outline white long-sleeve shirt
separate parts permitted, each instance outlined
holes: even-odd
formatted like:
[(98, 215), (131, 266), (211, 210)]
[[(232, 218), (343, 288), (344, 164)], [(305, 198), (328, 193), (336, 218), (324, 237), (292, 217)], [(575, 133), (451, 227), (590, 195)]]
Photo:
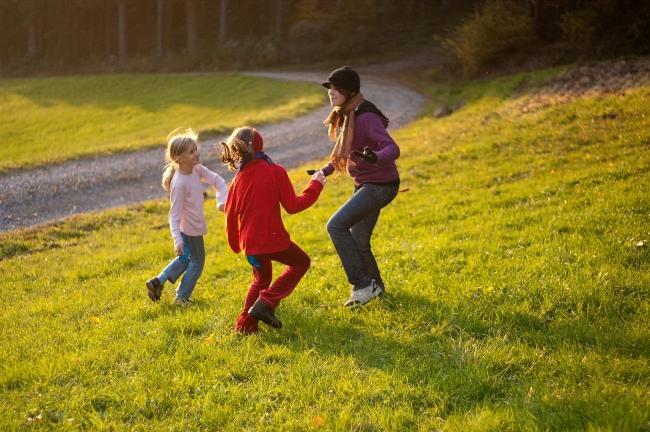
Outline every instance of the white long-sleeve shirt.
[(210, 185), (216, 190), (216, 198), (219, 205), (226, 203), (228, 186), (221, 176), (198, 163), (193, 169), (191, 174), (183, 174), (177, 171), (173, 175), (170, 185), (170, 198), (171, 206), (169, 214), (169, 223), (175, 246), (183, 243), (181, 232), (189, 236), (198, 236), (207, 234), (207, 227), (204, 214), (204, 188), (203, 183)]

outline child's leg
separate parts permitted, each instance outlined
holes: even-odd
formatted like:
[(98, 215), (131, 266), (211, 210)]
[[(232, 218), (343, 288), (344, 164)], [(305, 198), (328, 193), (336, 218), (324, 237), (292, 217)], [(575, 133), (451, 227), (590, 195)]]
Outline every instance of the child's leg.
[(202, 236), (184, 236), (184, 241), (189, 245), (189, 263), (182, 280), (177, 290), (176, 295), (177, 300), (189, 299), (195, 286), (197, 281), (201, 274), (204, 266), (205, 258), (204, 241)]
[(243, 308), (238, 317), (235, 326), (235, 330), (244, 333), (254, 333), (258, 331), (258, 320), (249, 315), (248, 311), (259, 296), (260, 291), (268, 288), (270, 284), (272, 276), (272, 264), (270, 259), (265, 256), (259, 256), (258, 260), (260, 264), (260, 268), (253, 267), (253, 281), (250, 286), (244, 302)]
[(361, 250), (357, 241), (360, 233), (357, 228), (357, 240), (350, 229), (366, 218), (372, 223), (366, 226), (368, 233), (368, 252), (369, 250), (369, 238), (381, 208), (389, 204), (394, 198), (397, 192), (397, 187), (388, 187), (369, 184), (365, 184), (356, 190), (352, 196), (330, 219), (327, 224), (327, 230), (341, 261), (349, 282), (356, 289), (368, 286), (378, 273), (371, 274), (372, 269), (367, 269), (369, 255)]
[(169, 281), (173, 284), (187, 269), (189, 265), (191, 253), (189, 237), (182, 233), (181, 234), (183, 241), (183, 255), (178, 256), (169, 263), (158, 276), (160, 283), (164, 285), (165, 281)]
[(178, 256), (171, 261), (163, 270), (157, 277), (161, 284), (163, 284), (168, 281), (174, 284), (179, 277), (185, 272), (190, 262), (189, 257), (189, 249), (187, 255), (186, 255), (185, 251), (182, 256)]
[(360, 256), (370, 277), (375, 280), (375, 282), (383, 288), (384, 286), (377, 263), (371, 248), (371, 240), (372, 234), (380, 213), (380, 209), (375, 209), (377, 210), (369, 212), (367, 216), (355, 224), (350, 228), (350, 232), (359, 250)]
[(287, 297), (295, 288), (310, 266), (310, 258), (302, 249), (292, 242), (288, 248), (283, 251), (262, 256), (263, 257), (287, 265), (287, 267), (279, 277), (266, 289), (260, 291), (259, 298), (272, 308), (275, 309), (283, 298)]

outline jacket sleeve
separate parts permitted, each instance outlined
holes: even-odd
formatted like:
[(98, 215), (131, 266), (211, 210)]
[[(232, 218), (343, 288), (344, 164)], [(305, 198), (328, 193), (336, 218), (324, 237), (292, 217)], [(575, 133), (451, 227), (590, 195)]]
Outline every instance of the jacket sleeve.
[(199, 169), (199, 176), (201, 181), (211, 186), (215, 189), (216, 193), (216, 197), (218, 205), (225, 204), (227, 198), (228, 188), (226, 181), (218, 174), (210, 170), (206, 167), (202, 165), (198, 165)]
[(397, 159), (400, 155), (400, 149), (387, 131), (379, 116), (373, 113), (367, 113), (360, 117), (363, 122), (363, 127), (368, 141), (369, 141), (377, 144), (373, 149), (377, 155), (378, 161), (391, 161)]
[(239, 231), (239, 215), (237, 209), (237, 205), (236, 194), (233, 187), (235, 183), (232, 183), (225, 206), (226, 226), (226, 234), (229, 246), (235, 254), (240, 252)]
[(300, 195), (296, 195), (292, 184), (285, 169), (279, 166), (278, 165), (277, 176), (280, 202), (283, 208), (290, 214), (294, 214), (302, 211), (310, 207), (318, 198), (323, 186), (319, 181), (311, 180), (307, 186)]

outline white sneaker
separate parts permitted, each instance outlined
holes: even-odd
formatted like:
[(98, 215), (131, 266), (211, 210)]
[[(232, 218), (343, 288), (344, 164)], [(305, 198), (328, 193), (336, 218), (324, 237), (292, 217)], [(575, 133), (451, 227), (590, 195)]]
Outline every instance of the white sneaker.
[(192, 303), (193, 302), (189, 299), (176, 298), (174, 301), (174, 305), (176, 306), (183, 307), (187, 307), (191, 305)]
[(373, 279), (368, 286), (352, 291), (350, 298), (344, 303), (345, 307), (354, 308), (364, 305), (373, 299), (384, 293), (380, 286), (377, 285)]

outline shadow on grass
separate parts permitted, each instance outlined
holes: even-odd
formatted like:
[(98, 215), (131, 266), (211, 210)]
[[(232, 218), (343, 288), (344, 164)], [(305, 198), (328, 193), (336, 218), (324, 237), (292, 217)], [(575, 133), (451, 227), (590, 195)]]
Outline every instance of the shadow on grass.
[[(232, 74), (201, 76), (147, 75), (116, 75), (58, 77), (54, 78), (0, 81), (0, 89), (7, 94), (19, 95), (42, 107), (46, 107), (64, 103), (71, 106), (93, 106), (105, 109), (115, 109), (127, 107), (137, 107), (148, 112), (157, 112), (164, 111), (175, 105), (190, 105), (221, 110), (255, 111), (264, 100), (279, 104), (286, 103), (294, 96), (270, 79), (249, 77)], [(242, 94), (257, 95), (261, 90), (268, 94), (263, 98), (259, 97), (245, 98)]]
[[(468, 350), (463, 338), (451, 338), (434, 330), (438, 324), (447, 320), (439, 302), (433, 301), (428, 296), (400, 293), (388, 295), (385, 299), (373, 302), (358, 310), (350, 311), (341, 306), (322, 308), (317, 307), (302, 311), (296, 309), (295, 304), (286, 306), (278, 312), (285, 323), (285, 328), (279, 332), (262, 331), (262, 337), (275, 344), (283, 346), (296, 353), (317, 352), (319, 356), (353, 359), (358, 369), (370, 373), (381, 372), (396, 378), (402, 384), (389, 392), (392, 396), (405, 397), (416, 412), (423, 412), (433, 407), (443, 417), (457, 411), (466, 412), (491, 404), (496, 405), (520, 389), (522, 384), (504, 372), (508, 367), (478, 357)], [(377, 397), (384, 398), (385, 389), (377, 393)], [(404, 314), (413, 317), (413, 321), (404, 320)]]
[(302, 310), (291, 298), (285, 300), (278, 310), (278, 315), (284, 323), (284, 328), (278, 332), (264, 329), (261, 334), (270, 342), (281, 345), (285, 345), (293, 351), (316, 349), (320, 353), (341, 356), (351, 356), (363, 367), (390, 369), (396, 365), (396, 357), (410, 348), (397, 338), (390, 336), (394, 329), (387, 328), (390, 324), (381, 323), (381, 314), (392, 314), (415, 304), (428, 306), (433, 310), (432, 304), (423, 297), (399, 296), (400, 305), (397, 304), (395, 295), (390, 294), (383, 298), (375, 300), (361, 308), (349, 309), (341, 304), (314, 304), (310, 302), (301, 302), (305, 306)]
[[(178, 314), (186, 313), (190, 313), (193, 311), (203, 311), (214, 308), (214, 303), (199, 297), (191, 300), (191, 303), (187, 305), (177, 305), (173, 303), (173, 300), (166, 300), (164, 299), (157, 303), (150, 302), (149, 306), (140, 309), (137, 316), (140, 321), (155, 321), (165, 317), (172, 317)], [(146, 292), (143, 287), (141, 295), (146, 296)], [(173, 288), (166, 287), (168, 291), (173, 291)]]
[[(431, 389), (413, 400), (414, 406), (428, 407), (436, 397), (443, 401), (444, 412), (468, 412), (488, 404), (496, 406), (504, 400), (516, 400), (526, 397), (525, 392), (535, 381), (536, 373), (529, 373), (534, 369), (541, 371), (547, 361), (539, 357), (540, 350), (547, 353), (565, 352), (579, 358), (591, 353), (599, 353), (608, 358), (625, 357), (631, 359), (647, 358), (648, 350), (647, 341), (640, 337), (618, 334), (603, 334), (603, 329), (585, 322), (576, 323), (568, 321), (552, 323), (529, 314), (513, 314), (489, 320), (483, 314), (486, 304), (469, 304), (458, 310), (452, 310), (444, 299), (432, 300), (428, 296), (399, 293), (380, 301), (375, 301), (356, 311), (341, 310), (344, 306), (330, 307), (309, 306), (301, 311), (290, 301), (278, 312), (286, 327), (279, 332), (264, 330), (261, 335), (268, 342), (286, 347), (294, 352), (313, 352), (337, 358), (352, 358), (359, 369), (368, 371), (377, 370), (396, 376), (406, 385), (416, 387), (427, 386)], [(523, 344), (529, 348), (516, 355), (510, 353), (514, 346)], [(634, 374), (621, 378), (632, 385), (639, 378)], [(411, 322), (404, 317), (415, 317)]]

